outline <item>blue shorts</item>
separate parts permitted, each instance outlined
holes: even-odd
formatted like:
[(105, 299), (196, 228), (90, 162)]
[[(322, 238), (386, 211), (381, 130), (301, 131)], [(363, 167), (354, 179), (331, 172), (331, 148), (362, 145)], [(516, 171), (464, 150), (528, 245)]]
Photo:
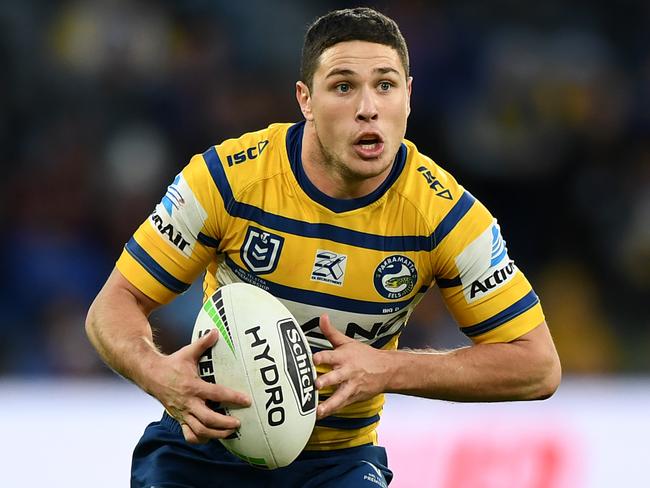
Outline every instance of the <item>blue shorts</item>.
[(376, 488), (386, 487), (394, 476), (387, 466), (387, 457), (384, 448), (372, 445), (329, 451), (305, 451), (289, 466), (272, 470), (265, 470), (251, 466), (230, 453), (216, 440), (200, 445), (189, 444), (184, 439), (180, 426), (177, 421), (165, 413), (160, 421), (150, 423), (133, 452), (131, 482), (131, 488), (215, 488), (220, 487), (249, 488), (275, 487), (288, 488), (355, 488), (359, 487)]

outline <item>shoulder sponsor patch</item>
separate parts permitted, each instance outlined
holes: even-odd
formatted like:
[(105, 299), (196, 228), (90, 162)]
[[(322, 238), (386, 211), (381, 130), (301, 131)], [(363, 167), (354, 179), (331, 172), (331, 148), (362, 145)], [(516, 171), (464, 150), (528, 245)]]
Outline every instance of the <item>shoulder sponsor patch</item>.
[(181, 253), (189, 257), (196, 243), (196, 237), (202, 229), (208, 215), (195, 196), (182, 174), (178, 174), (148, 220), (168, 244)]
[(470, 244), (465, 249), (456, 259), (456, 265), (459, 271), (464, 295), (468, 303), (481, 299), (510, 281), (516, 272), (516, 267), (508, 255), (506, 244), (501, 234), (499, 226), (496, 221)]

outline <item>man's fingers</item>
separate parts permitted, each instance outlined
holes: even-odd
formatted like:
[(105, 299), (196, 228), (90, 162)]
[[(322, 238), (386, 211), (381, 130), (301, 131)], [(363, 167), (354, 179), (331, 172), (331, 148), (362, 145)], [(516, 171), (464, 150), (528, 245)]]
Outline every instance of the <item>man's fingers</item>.
[(329, 371), (329, 372), (319, 376), (316, 380), (316, 388), (320, 390), (327, 387), (331, 386), (335, 386), (340, 384), (344, 382), (347, 378), (343, 370), (340, 368)]
[(353, 339), (348, 337), (333, 326), (327, 314), (320, 315), (319, 324), (321, 330), (325, 336), (327, 338), (334, 348), (336, 348), (346, 343), (354, 341)]
[(204, 354), (206, 350), (213, 346), (219, 340), (219, 335), (216, 329), (213, 329), (203, 335), (194, 342), (183, 347), (181, 350), (185, 352), (190, 355), (194, 362), (198, 362), (199, 358)]
[(336, 360), (337, 356), (336, 351), (320, 351), (311, 356), (315, 366), (316, 365), (329, 365), (333, 366), (337, 364)]
[(351, 398), (354, 392), (354, 388), (348, 383), (343, 383), (332, 395), (332, 396), (319, 404), (317, 408), (317, 419), (322, 419), (332, 414), (353, 402)]
[(186, 441), (191, 444), (200, 444), (205, 443), (200, 439), (198, 438), (187, 424), (184, 423), (180, 425), (183, 433), (183, 435)]
[(240, 427), (241, 423), (237, 418), (216, 412), (206, 406), (206, 408), (202, 408), (194, 412), (194, 416), (198, 419), (201, 424), (210, 429), (217, 430), (234, 430)]
[(235, 429), (215, 429), (205, 426), (199, 419), (192, 415), (186, 415), (181, 424), (182, 431), (187, 442), (194, 444), (202, 444), (207, 442), (212, 439), (226, 438), (233, 433)]
[(249, 396), (243, 392), (239, 392), (221, 385), (204, 382), (202, 390), (199, 394), (204, 400), (210, 400), (221, 403), (225, 403), (243, 407), (247, 407), (251, 405), (251, 400)]

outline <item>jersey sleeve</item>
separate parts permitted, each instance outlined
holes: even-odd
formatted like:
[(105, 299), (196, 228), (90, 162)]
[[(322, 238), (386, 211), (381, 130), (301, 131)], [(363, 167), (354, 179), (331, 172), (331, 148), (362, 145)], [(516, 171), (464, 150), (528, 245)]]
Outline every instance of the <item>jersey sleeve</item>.
[(499, 225), (486, 208), (468, 192), (464, 192), (456, 206), (448, 213), (445, 232), (436, 244), (436, 281), (447, 306), (464, 333), (475, 343), (509, 342), (525, 334), (543, 322), (544, 317), (539, 300), (525, 276), (510, 257)]
[(196, 155), (167, 188), (166, 192), (149, 217), (140, 226), (125, 246), (116, 264), (117, 269), (123, 274), (128, 281), (150, 298), (161, 304), (169, 302), (177, 295), (184, 292), (206, 267), (214, 255), (219, 243), (220, 236), (218, 221), (218, 208), (224, 208), (219, 194), (214, 188), (211, 176), (202, 155)]

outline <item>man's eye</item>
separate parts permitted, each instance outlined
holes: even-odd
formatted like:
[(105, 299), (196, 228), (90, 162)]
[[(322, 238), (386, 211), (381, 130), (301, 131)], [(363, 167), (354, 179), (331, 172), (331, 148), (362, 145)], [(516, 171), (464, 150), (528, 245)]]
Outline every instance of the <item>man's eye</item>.
[(346, 83), (341, 83), (336, 86), (337, 90), (342, 93), (346, 93), (349, 92), (350, 88), (350, 85)]
[(391, 89), (392, 85), (390, 82), (387, 82), (385, 81), (380, 83), (379, 87), (381, 91), (388, 91)]

